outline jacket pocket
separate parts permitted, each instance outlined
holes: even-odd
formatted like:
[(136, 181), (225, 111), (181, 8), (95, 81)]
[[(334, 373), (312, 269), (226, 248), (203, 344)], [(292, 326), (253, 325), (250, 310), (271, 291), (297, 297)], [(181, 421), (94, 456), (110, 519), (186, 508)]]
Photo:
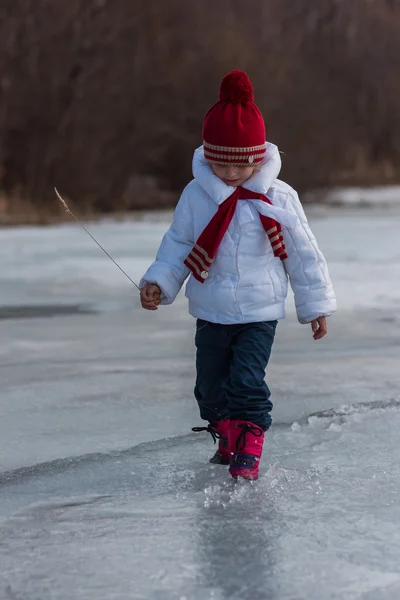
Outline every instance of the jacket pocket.
[(271, 275), (271, 279), (277, 300), (286, 299), (288, 291), (288, 281), (286, 273), (281, 265), (279, 265), (272, 271)]

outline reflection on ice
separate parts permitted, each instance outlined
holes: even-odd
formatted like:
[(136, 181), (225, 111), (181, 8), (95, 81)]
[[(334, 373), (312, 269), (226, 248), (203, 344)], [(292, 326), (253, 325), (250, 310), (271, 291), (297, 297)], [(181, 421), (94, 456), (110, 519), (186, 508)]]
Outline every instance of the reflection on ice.
[[(129, 451), (77, 459), (31, 473), (32, 477), (3, 479), (2, 498), (17, 499), (12, 515), (2, 521), (0, 559), (5, 579), (17, 596), (29, 585), (34, 598), (44, 592), (40, 573), (46, 573), (49, 588), (62, 600), (79, 596), (79, 589), (85, 588), (85, 598), (106, 598), (122, 598), (134, 582), (133, 598), (218, 598), (225, 600), (256, 597), (281, 599), (304, 598), (318, 600), (322, 598), (396, 600), (400, 591), (400, 573), (398, 567), (400, 536), (393, 524), (399, 521), (400, 450), (397, 443), (400, 420), (399, 402), (384, 402), (367, 411), (365, 405), (341, 408), (336, 412), (350, 416), (339, 432), (307, 426), (295, 431), (289, 425), (270, 432), (259, 481), (236, 483), (229, 479), (226, 467), (208, 464), (211, 442), (191, 435), (163, 442), (144, 444)], [(41, 549), (34, 561), (30, 560), (32, 544)], [(335, 418), (335, 410), (326, 411), (327, 419)], [(24, 570), (15, 570), (15, 564), (25, 564)], [(97, 572), (95, 581), (88, 580), (91, 572)], [(17, 511), (18, 500), (24, 499)]]

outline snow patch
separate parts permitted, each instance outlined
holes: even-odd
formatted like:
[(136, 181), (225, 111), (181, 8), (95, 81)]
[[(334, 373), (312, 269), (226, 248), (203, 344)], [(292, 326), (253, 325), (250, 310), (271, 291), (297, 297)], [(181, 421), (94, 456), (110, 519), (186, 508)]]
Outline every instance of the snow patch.
[(304, 194), (304, 201), (308, 203), (314, 203), (321, 202), (325, 204), (336, 206), (354, 206), (363, 207), (389, 205), (400, 205), (400, 186), (392, 185), (386, 186), (360, 187), (339, 187), (331, 189), (321, 190), (317, 190)]
[(389, 399), (391, 400), (369, 402), (352, 404), (344, 404), (339, 407), (317, 412), (307, 417), (307, 423), (312, 428), (327, 429), (331, 431), (342, 431), (341, 426), (347, 424), (358, 422), (370, 417), (375, 418), (374, 412), (378, 411), (387, 413), (388, 409), (398, 411), (400, 408), (400, 399)]

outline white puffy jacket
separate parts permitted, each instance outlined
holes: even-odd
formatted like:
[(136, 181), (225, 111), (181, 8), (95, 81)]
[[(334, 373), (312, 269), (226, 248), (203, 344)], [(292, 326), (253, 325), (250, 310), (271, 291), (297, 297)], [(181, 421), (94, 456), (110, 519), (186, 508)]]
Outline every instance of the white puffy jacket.
[[(289, 278), (294, 294), (299, 323), (308, 323), (320, 316), (330, 316), (336, 311), (336, 300), (325, 260), (310, 229), (297, 194), (289, 185), (277, 179), (281, 165), (280, 155), (276, 146), (268, 143), (266, 156), (261, 167), (242, 187), (268, 196), (273, 206), (258, 200), (240, 200), (233, 218), (221, 243), (206, 280), (201, 284), (191, 275), (186, 287), (186, 296), (189, 300), (189, 311), (192, 316), (212, 322), (226, 324), (268, 321), (284, 318)], [(190, 272), (184, 263), (195, 242), (223, 202), (234, 192), (235, 188), (228, 186), (214, 174), (211, 167), (204, 157), (203, 146), (194, 152), (193, 165), (194, 178), (184, 190), (175, 211), (173, 222), (163, 239), (155, 260), (141, 280), (140, 287), (148, 283), (156, 283), (162, 290), (161, 304), (172, 303)], [(259, 216), (259, 212), (275, 219), (281, 223), (288, 257), (284, 262), (274, 256), (270, 241), (263, 228)]]

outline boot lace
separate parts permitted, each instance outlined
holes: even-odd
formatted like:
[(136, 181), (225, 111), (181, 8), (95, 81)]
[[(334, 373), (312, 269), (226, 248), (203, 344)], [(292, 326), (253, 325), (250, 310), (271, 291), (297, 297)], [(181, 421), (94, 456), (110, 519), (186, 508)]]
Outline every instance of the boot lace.
[(240, 451), (245, 449), (246, 445), (246, 435), (249, 433), (253, 434), (256, 437), (261, 437), (263, 434), (263, 430), (257, 426), (249, 423), (245, 423), (243, 424), (239, 424), (236, 426), (242, 429), (242, 430), (236, 441), (236, 457), (240, 452)]
[(224, 437), (216, 430), (215, 426), (210, 423), (207, 427), (193, 427), (192, 430), (194, 432), (200, 432), (205, 431), (211, 434), (212, 438), (213, 438), (214, 444), (216, 444), (216, 440), (222, 438), (220, 437)]

